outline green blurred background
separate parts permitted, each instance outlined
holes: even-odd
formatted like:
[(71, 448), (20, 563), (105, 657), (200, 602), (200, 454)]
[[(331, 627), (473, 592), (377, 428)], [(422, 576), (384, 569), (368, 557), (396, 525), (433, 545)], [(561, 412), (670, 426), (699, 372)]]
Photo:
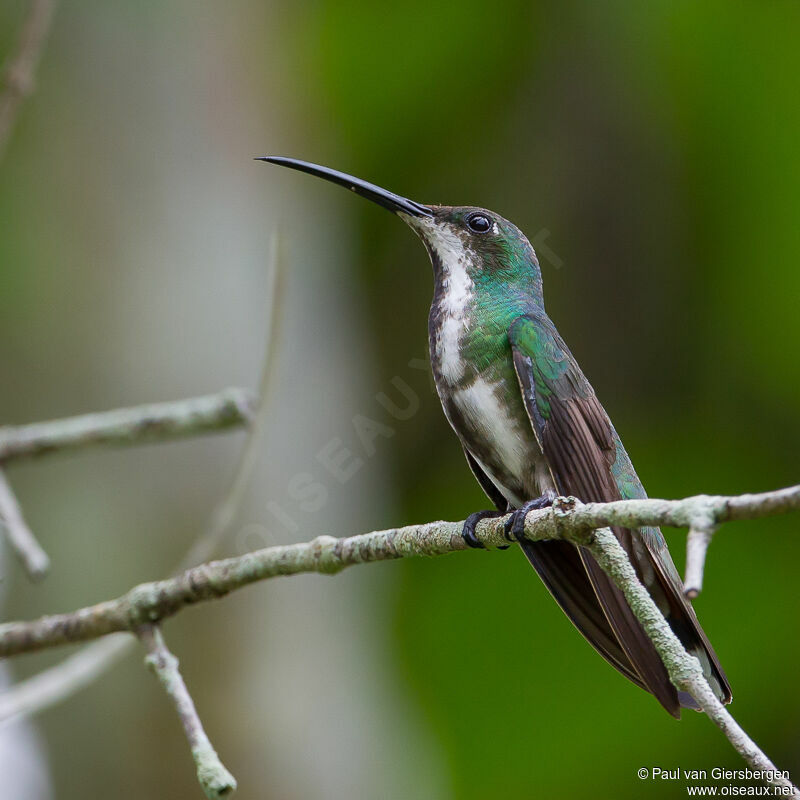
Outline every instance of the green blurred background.
[[(423, 3), (188, 1), (161, 3), (84, 0), (60, 5), (34, 95), (24, 106), (0, 175), (0, 423), (17, 423), (256, 384), (264, 346), (269, 236), (279, 226), (287, 245), (286, 290), (271, 412), (258, 470), (225, 552), (435, 519), (458, 519), (486, 505), (417, 359), (425, 358), (431, 270), (416, 237), (383, 211), (327, 184), (251, 161), (266, 152), (300, 157), (346, 170), (423, 202), (485, 205), (512, 219), (539, 244), (548, 310), (604, 402), (651, 496), (766, 490), (796, 483), (800, 428), (800, 226), (796, 220), (800, 191), (800, 9), (795, 2)], [(740, 768), (739, 758), (708, 720), (688, 712), (679, 724), (598, 658), (568, 623), (518, 552), (509, 551), (357, 567), (332, 579), (312, 575), (259, 585), (219, 603), (187, 611), (165, 626), (211, 738), (240, 783), (239, 798), (369, 798), (678, 797), (686, 784), (638, 781), (638, 767)], [(32, 525), (54, 560), (43, 585), (29, 586), (14, 563), (5, 565), (6, 618), (28, 617), (105, 599), (167, 572), (201, 529), (231, 475), (242, 434), (199, 441), (56, 458), (8, 471)], [(800, 772), (800, 697), (797, 690), (799, 520), (787, 517), (726, 526), (712, 545), (704, 593), (694, 604), (734, 686), (734, 714), (779, 766)], [(55, 797), (199, 797), (183, 735), (160, 689), (136, 656), (38, 719)], [(333, 440), (361, 464), (344, 483), (327, 472), (318, 455)], [(6, 0), (0, 7), (0, 54), (9, 52), (27, 3)], [(389, 416), (377, 397), (382, 391), (401, 404), (397, 377), (412, 388), (420, 409), (401, 422)], [(299, 506), (291, 488), (300, 474), (325, 486), (314, 508)], [(368, 451), (352, 429), (356, 413), (389, 427)], [(26, 676), (64, 656), (62, 651), (14, 661), (15, 675)], [(667, 532), (678, 566), (683, 562), (684, 532)]]

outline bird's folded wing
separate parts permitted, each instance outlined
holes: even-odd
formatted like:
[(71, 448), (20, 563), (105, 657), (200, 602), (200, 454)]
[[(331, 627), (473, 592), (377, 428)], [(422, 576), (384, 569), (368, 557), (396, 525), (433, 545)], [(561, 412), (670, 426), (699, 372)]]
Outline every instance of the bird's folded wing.
[[(533, 430), (549, 466), (557, 490), (563, 495), (573, 495), (586, 502), (620, 500), (621, 494), (613, 473), (616, 457), (615, 434), (609, 419), (575, 360), (546, 316), (529, 315), (516, 319), (509, 331), (515, 369)], [(581, 627), (577, 619), (597, 616), (590, 607), (598, 603), (630, 665), (623, 672), (632, 671), (670, 713), (678, 717), (680, 704), (677, 693), (658, 654), (622, 594), (585, 549), (577, 548), (593, 593), (579, 592), (558, 582), (553, 586), (545, 579), (552, 593), (587, 639), (619, 669), (619, 655), (602, 640), (596, 640), (593, 629)], [(615, 527), (614, 532), (641, 576), (649, 564), (639, 563), (643, 555), (649, 563), (649, 550), (635, 547), (631, 530)], [(547, 551), (534, 548), (523, 548), (535, 567), (542, 572), (536, 561)]]

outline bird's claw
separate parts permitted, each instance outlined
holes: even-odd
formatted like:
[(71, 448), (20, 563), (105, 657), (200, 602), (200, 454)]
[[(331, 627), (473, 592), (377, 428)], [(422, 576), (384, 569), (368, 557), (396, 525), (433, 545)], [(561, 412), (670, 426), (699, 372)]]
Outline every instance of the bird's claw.
[(468, 547), (478, 549), (485, 549), (485, 545), (476, 537), (475, 530), (477, 525), (481, 520), (489, 518), (496, 518), (502, 515), (500, 512), (492, 510), (475, 511), (468, 516), (463, 525), (461, 534), (464, 541)]
[(519, 509), (514, 510), (509, 518), (504, 525), (504, 536), (510, 541), (520, 541), (524, 536), (524, 527), (527, 514), (531, 511), (550, 507), (557, 496), (555, 492), (549, 491), (541, 496), (525, 502)]

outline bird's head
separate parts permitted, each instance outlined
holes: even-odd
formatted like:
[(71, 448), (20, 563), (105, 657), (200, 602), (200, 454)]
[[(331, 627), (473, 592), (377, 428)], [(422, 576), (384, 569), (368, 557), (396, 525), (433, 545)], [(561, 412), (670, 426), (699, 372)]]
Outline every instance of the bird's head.
[(345, 187), (395, 213), (415, 231), (428, 250), (437, 279), (442, 279), (455, 270), (465, 271), (476, 287), (497, 288), (529, 293), (541, 299), (541, 273), (535, 253), (527, 238), (515, 225), (494, 212), (478, 207), (426, 205), (413, 201), (350, 175), (322, 166), (290, 158), (269, 156), (258, 159), (308, 173)]

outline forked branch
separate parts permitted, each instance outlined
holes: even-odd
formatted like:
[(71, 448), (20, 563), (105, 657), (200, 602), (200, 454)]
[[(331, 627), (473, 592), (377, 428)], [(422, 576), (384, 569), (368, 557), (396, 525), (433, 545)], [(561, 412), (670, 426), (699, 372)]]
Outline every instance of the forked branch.
[(249, 424), (253, 418), (254, 397), (246, 390), (231, 388), (217, 394), (101, 412), (34, 424), (0, 427), (0, 533), (4, 532), (12, 548), (31, 578), (38, 579), (44, 576), (49, 566), (49, 559), (26, 523), (19, 504), (4, 474), (3, 466), (14, 460), (101, 446), (123, 446), (182, 438), (220, 431)]
[[(89, 640), (120, 631), (137, 631), (173, 615), (188, 605), (221, 597), (244, 586), (273, 577), (309, 572), (332, 574), (354, 564), (423, 555), (434, 556), (466, 549), (461, 533), (463, 522), (434, 522), (337, 539), (324, 535), (306, 543), (271, 547), (189, 569), (171, 579), (138, 585), (121, 597), (69, 613), (0, 625), (0, 656), (10, 656), (72, 642)], [(558, 498), (552, 508), (531, 512), (526, 519), (525, 536), (531, 540), (563, 539), (586, 547), (625, 595), (631, 607), (657, 649), (675, 686), (690, 693), (752, 768), (761, 772), (765, 781), (800, 796), (796, 788), (745, 733), (715, 696), (704, 678), (698, 660), (687, 653), (639, 580), (625, 552), (608, 527), (618, 525), (634, 528), (648, 525), (691, 526), (700, 516), (714, 526), (727, 521), (758, 518), (800, 509), (800, 485), (770, 492), (727, 497), (702, 495), (677, 501), (651, 499), (581, 504), (573, 498)], [(488, 548), (506, 544), (503, 528), (504, 518), (481, 521), (475, 534)]]

